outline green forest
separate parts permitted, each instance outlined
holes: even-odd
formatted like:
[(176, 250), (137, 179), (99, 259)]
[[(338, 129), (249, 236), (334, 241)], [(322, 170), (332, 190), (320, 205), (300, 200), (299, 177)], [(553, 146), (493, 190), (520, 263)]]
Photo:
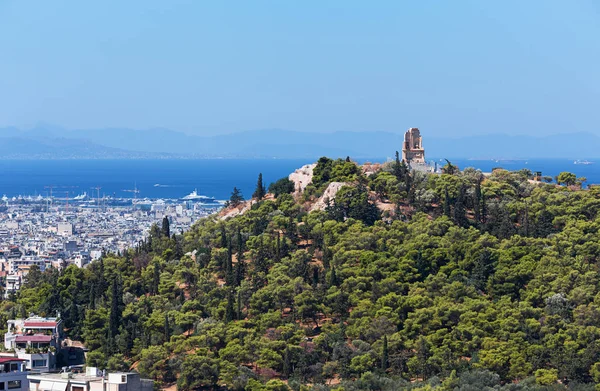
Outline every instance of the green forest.
[[(110, 370), (135, 370), (156, 381), (157, 387), (177, 386), (179, 390), (315, 391), (404, 390), (595, 390), (600, 380), (600, 188), (582, 189), (581, 180), (563, 172), (554, 184), (536, 180), (529, 170), (511, 172), (498, 168), (487, 176), (472, 168), (460, 169), (448, 162), (440, 175), (411, 170), (397, 158), (368, 170), (349, 159), (318, 159), (311, 182), (301, 194), (286, 177), (266, 187), (260, 175), (252, 200), (247, 202), (236, 187), (227, 208), (251, 204), (246, 212), (225, 220), (217, 214), (199, 221), (188, 233), (170, 232), (168, 220), (152, 228), (149, 238), (124, 254), (107, 254), (83, 270), (71, 265), (63, 270), (31, 271), (20, 293), (2, 303), (2, 321), (30, 313), (52, 316), (60, 313), (70, 338), (83, 341), (89, 350), (86, 364)], [(338, 193), (322, 208), (310, 209), (333, 181), (342, 183)]]

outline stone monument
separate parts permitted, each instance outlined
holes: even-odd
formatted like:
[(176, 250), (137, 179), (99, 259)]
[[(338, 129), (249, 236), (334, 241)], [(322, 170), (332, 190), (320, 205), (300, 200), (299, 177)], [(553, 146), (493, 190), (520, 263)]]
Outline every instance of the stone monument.
[(402, 152), (402, 159), (408, 164), (425, 164), (425, 152), (422, 145), (422, 138), (420, 132), (418, 128), (410, 128), (405, 134), (404, 138), (404, 142)]

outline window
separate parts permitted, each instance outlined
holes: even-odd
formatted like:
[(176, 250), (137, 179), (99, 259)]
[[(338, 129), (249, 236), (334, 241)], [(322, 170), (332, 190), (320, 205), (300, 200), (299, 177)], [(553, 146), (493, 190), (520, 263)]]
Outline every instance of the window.
[(121, 382), (123, 383), (127, 383), (127, 377), (126, 375), (122, 375), (121, 378)]
[(18, 371), (19, 369), (19, 364), (15, 363), (11, 363), (10, 366), (10, 370), (13, 371)]
[(4, 382), (0, 382), (0, 390), (5, 390), (5, 384)]
[(15, 380), (11, 381), (8, 381), (8, 389), (17, 389), (21, 388), (21, 380)]
[(32, 366), (33, 368), (40, 367), (45, 367), (46, 365), (46, 360), (42, 360), (44, 359), (40, 360), (33, 360), (32, 362)]
[(71, 389), (71, 391), (84, 391), (84, 387), (76, 386), (72, 386)]

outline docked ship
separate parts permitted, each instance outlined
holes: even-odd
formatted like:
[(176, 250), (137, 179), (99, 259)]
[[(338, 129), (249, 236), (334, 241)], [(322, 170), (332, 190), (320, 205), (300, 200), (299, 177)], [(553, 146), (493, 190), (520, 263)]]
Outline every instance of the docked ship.
[(73, 200), (76, 201), (83, 201), (87, 199), (87, 197), (88, 197), (86, 192), (83, 193), (79, 195), (74, 197)]
[(182, 200), (187, 201), (191, 201), (205, 203), (215, 203), (219, 202), (213, 197), (209, 197), (204, 195), (199, 195), (196, 188), (194, 191), (184, 197), (182, 197)]

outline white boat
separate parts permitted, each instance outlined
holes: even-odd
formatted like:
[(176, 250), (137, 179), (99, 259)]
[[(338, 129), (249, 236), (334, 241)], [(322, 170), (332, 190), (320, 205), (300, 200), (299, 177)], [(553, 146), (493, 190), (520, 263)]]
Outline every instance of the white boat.
[(589, 165), (595, 163), (587, 160), (576, 160), (575, 159), (574, 164)]
[(217, 201), (212, 197), (210, 197), (198, 194), (197, 189), (196, 188), (193, 192), (182, 198), (182, 200), (189, 201), (207, 202), (211, 203)]
[(77, 196), (72, 199), (75, 201), (82, 201), (86, 199), (87, 198), (87, 194), (85, 191), (84, 193)]

